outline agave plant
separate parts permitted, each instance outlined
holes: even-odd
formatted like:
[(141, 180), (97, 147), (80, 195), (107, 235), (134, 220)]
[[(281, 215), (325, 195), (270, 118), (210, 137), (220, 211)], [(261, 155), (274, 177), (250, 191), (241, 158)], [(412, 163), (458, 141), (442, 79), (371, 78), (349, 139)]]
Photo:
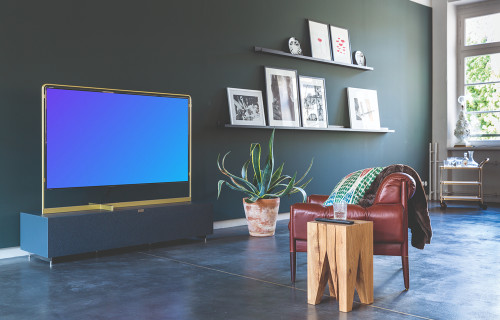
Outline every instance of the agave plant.
[[(296, 180), (297, 172), (292, 176), (282, 175), (284, 164), (281, 164), (274, 172), (274, 157), (273, 153), (274, 129), (269, 140), (269, 153), (263, 169), (261, 165), (261, 147), (259, 143), (252, 143), (250, 147), (250, 159), (243, 164), (240, 177), (229, 172), (224, 166), (225, 160), (230, 151), (226, 153), (220, 162), (220, 154), (218, 155), (217, 164), (220, 171), (229, 178), (229, 181), (221, 180), (218, 181), (218, 199), (223, 185), (227, 185), (231, 189), (245, 193), (248, 197), (244, 200), (248, 203), (253, 203), (259, 199), (267, 199), (283, 197), (283, 196), (300, 192), (303, 197), (303, 201), (305, 202), (307, 195), (304, 189), (312, 178), (304, 182), (303, 181), (309, 172), (313, 163), (313, 158), (305, 174), (298, 180)], [(251, 174), (253, 170), (253, 175), (247, 173), (248, 168), (251, 164)]]

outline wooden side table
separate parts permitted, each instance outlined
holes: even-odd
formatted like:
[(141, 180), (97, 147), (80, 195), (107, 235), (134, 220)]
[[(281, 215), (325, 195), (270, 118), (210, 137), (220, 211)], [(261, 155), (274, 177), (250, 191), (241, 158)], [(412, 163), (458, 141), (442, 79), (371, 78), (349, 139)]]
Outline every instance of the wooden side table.
[(320, 302), (328, 281), (330, 296), (338, 298), (340, 311), (348, 312), (352, 310), (355, 287), (362, 303), (367, 304), (373, 303), (373, 222), (356, 220), (354, 224), (349, 225), (312, 221), (307, 223), (307, 264), (308, 274), (307, 278), (308, 290), (308, 303), (315, 305)]

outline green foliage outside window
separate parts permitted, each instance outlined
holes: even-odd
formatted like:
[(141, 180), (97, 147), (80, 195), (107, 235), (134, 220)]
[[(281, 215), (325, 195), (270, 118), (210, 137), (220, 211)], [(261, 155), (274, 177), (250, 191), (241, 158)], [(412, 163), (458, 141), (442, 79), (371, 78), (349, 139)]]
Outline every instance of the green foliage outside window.
[[(467, 98), (466, 107), (467, 111), (489, 111), (500, 110), (500, 85), (497, 83), (492, 83), (488, 84), (484, 84), (470, 85), (465, 87), (465, 93)], [(467, 57), (465, 62), (466, 66), (465, 79), (465, 84), (470, 84), (497, 81), (500, 77), (500, 71), (493, 70), (492, 65), (492, 55), (480, 55), (482, 56)], [(469, 113), (468, 118), (471, 123), (473, 135), (482, 134), (500, 134), (500, 113)], [(500, 137), (474, 137), (474, 139), (487, 140), (499, 140)]]

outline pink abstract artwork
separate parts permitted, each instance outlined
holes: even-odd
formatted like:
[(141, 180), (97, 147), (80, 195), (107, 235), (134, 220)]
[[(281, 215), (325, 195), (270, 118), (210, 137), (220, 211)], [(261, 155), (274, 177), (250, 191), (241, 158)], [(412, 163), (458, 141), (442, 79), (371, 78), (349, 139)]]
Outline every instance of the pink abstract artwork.
[(341, 38), (339, 36), (336, 41), (336, 52), (342, 54), (346, 54), (346, 45), (345, 42), (347, 41)]

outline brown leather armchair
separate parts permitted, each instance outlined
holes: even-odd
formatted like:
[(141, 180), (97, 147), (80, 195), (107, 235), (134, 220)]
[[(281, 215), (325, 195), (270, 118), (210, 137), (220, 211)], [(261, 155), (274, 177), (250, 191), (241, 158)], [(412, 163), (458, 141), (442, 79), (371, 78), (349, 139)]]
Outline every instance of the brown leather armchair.
[[(382, 182), (377, 191), (373, 205), (365, 208), (358, 205), (348, 205), (347, 219), (373, 221), (374, 255), (380, 255), (402, 256), (402, 261), (405, 289), (409, 289), (408, 235), (408, 200), (413, 196), (416, 187), (414, 178), (407, 174), (399, 172), (388, 175)], [(307, 223), (319, 217), (333, 218), (333, 210), (331, 206), (327, 207), (321, 206), (327, 199), (328, 195), (310, 195), (306, 203), (299, 203), (291, 205), (289, 226), (290, 232), (290, 254), (291, 282), (295, 283), (296, 271), (296, 252), (307, 252)]]

